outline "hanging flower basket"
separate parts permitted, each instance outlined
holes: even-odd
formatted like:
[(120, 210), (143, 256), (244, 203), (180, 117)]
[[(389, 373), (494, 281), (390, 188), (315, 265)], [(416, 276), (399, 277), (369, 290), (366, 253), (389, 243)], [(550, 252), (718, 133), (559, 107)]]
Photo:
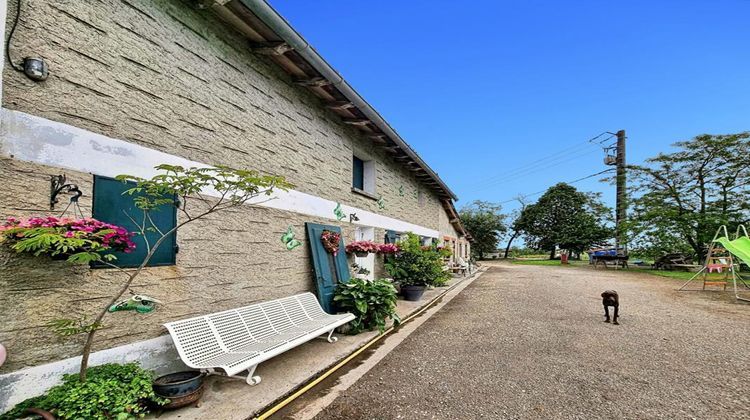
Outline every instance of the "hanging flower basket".
[(17, 252), (31, 253), (35, 256), (47, 255), (55, 259), (79, 260), (75, 256), (88, 255), (87, 261), (92, 260), (91, 256), (97, 257), (98, 253), (106, 251), (113, 251), (131, 253), (137, 245), (130, 239), (135, 235), (122, 227), (102, 222), (93, 218), (71, 219), (73, 218), (34, 217), (26, 219), (18, 219), (10, 217), (0, 227), (0, 240)]
[(378, 248), (378, 253), (386, 255), (393, 255), (399, 252), (400, 248), (398, 244), (392, 243), (389, 243), (385, 244), (380, 244)]
[(339, 250), (340, 238), (340, 234), (336, 232), (328, 230), (323, 230), (321, 237), (321, 241), (324, 248), (327, 252), (337, 256)]
[(352, 253), (359, 257), (365, 257), (371, 253), (377, 253), (380, 245), (371, 241), (354, 241), (346, 246), (346, 252), (351, 254)]

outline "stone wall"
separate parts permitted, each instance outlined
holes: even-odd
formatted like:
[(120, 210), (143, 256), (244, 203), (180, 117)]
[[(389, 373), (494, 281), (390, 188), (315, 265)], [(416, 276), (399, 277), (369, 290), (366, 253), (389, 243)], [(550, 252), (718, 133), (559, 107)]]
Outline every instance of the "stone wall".
[[(285, 176), (301, 191), (435, 229), (440, 208), (437, 198), (409, 172), (376, 147), (356, 130), (341, 123), (339, 117), (322, 106), (319, 99), (304, 89), (292, 84), (289, 77), (264, 57), (255, 56), (248, 52), (247, 41), (208, 11), (194, 9), (189, 2), (177, 0), (102, 0), (93, 2), (76, 0), (24, 0), (22, 16), (11, 44), (11, 54), (18, 60), (27, 55), (43, 56), (50, 68), (50, 78), (42, 83), (35, 82), (5, 66), (3, 107), (47, 118), (200, 162), (248, 168)], [(375, 200), (351, 192), (351, 159), (354, 151), (373, 157), (377, 168), (376, 194), (383, 197), (386, 208), (380, 209)], [(425, 194), (424, 205), (419, 204), (418, 191)]]

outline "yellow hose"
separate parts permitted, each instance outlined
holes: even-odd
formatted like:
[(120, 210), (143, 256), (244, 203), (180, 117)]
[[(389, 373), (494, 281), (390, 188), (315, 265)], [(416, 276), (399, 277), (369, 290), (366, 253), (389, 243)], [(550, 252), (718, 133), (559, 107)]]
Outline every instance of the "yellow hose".
[[(311, 389), (339, 369), (355, 358), (368, 348), (393, 331), (395, 327), (391, 326), (383, 333), (373, 338), (364, 345), (319, 376), (286, 398), (256, 417), (257, 420), (265, 420)], [(441, 298), (447, 293), (464, 281), (462, 281), (452, 286), (439, 295), (434, 298), (416, 312), (408, 316), (402, 320), (401, 325), (405, 324), (431, 307)]]

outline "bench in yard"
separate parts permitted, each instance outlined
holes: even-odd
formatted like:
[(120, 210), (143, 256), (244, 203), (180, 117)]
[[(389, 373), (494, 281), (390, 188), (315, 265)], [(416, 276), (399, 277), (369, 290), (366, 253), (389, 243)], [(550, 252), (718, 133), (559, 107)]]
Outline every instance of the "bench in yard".
[[(315, 296), (310, 292), (284, 298), (260, 303), (244, 307), (164, 324), (171, 335), (181, 359), (190, 367), (212, 374), (217, 373), (216, 369), (222, 369), (227, 376), (242, 378), (251, 386), (260, 383), (260, 377), (253, 374), (258, 364), (321, 335), (328, 334), (327, 340), (332, 343), (338, 339), (332, 336), (334, 329), (354, 319), (354, 315), (349, 313), (336, 315), (330, 315), (323, 311)], [(249, 372), (246, 377), (236, 375), (246, 370)]]

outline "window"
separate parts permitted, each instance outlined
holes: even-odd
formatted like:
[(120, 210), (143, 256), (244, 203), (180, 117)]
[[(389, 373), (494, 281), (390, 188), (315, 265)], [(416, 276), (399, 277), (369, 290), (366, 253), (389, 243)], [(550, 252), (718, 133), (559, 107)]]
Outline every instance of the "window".
[(375, 171), (375, 164), (373, 160), (367, 160), (357, 156), (353, 156), (352, 161), (352, 191), (366, 196), (373, 199), (378, 199), (375, 195), (375, 180), (376, 176)]
[[(123, 227), (130, 231), (136, 231), (140, 230), (129, 218), (133, 218), (137, 223), (142, 220), (143, 212), (134, 206), (134, 199), (137, 195), (123, 195), (123, 192), (133, 187), (134, 183), (125, 183), (108, 177), (95, 176), (93, 192), (93, 217), (101, 221), (118, 225)], [(171, 265), (175, 264), (175, 255), (177, 250), (176, 235), (172, 233), (159, 247), (147, 265), (154, 266)], [(144, 239), (139, 235), (132, 238), (136, 245), (136, 250), (130, 254), (120, 253), (114, 253), (117, 257), (116, 264), (121, 267), (136, 267), (140, 265), (147, 253)], [(171, 205), (164, 205), (150, 212), (151, 218), (160, 231), (165, 232), (176, 226), (176, 207)], [(149, 242), (152, 246), (161, 234), (154, 232), (146, 232)]]
[(364, 190), (364, 161), (356, 156), (353, 156), (353, 177), (352, 186), (357, 189)]

